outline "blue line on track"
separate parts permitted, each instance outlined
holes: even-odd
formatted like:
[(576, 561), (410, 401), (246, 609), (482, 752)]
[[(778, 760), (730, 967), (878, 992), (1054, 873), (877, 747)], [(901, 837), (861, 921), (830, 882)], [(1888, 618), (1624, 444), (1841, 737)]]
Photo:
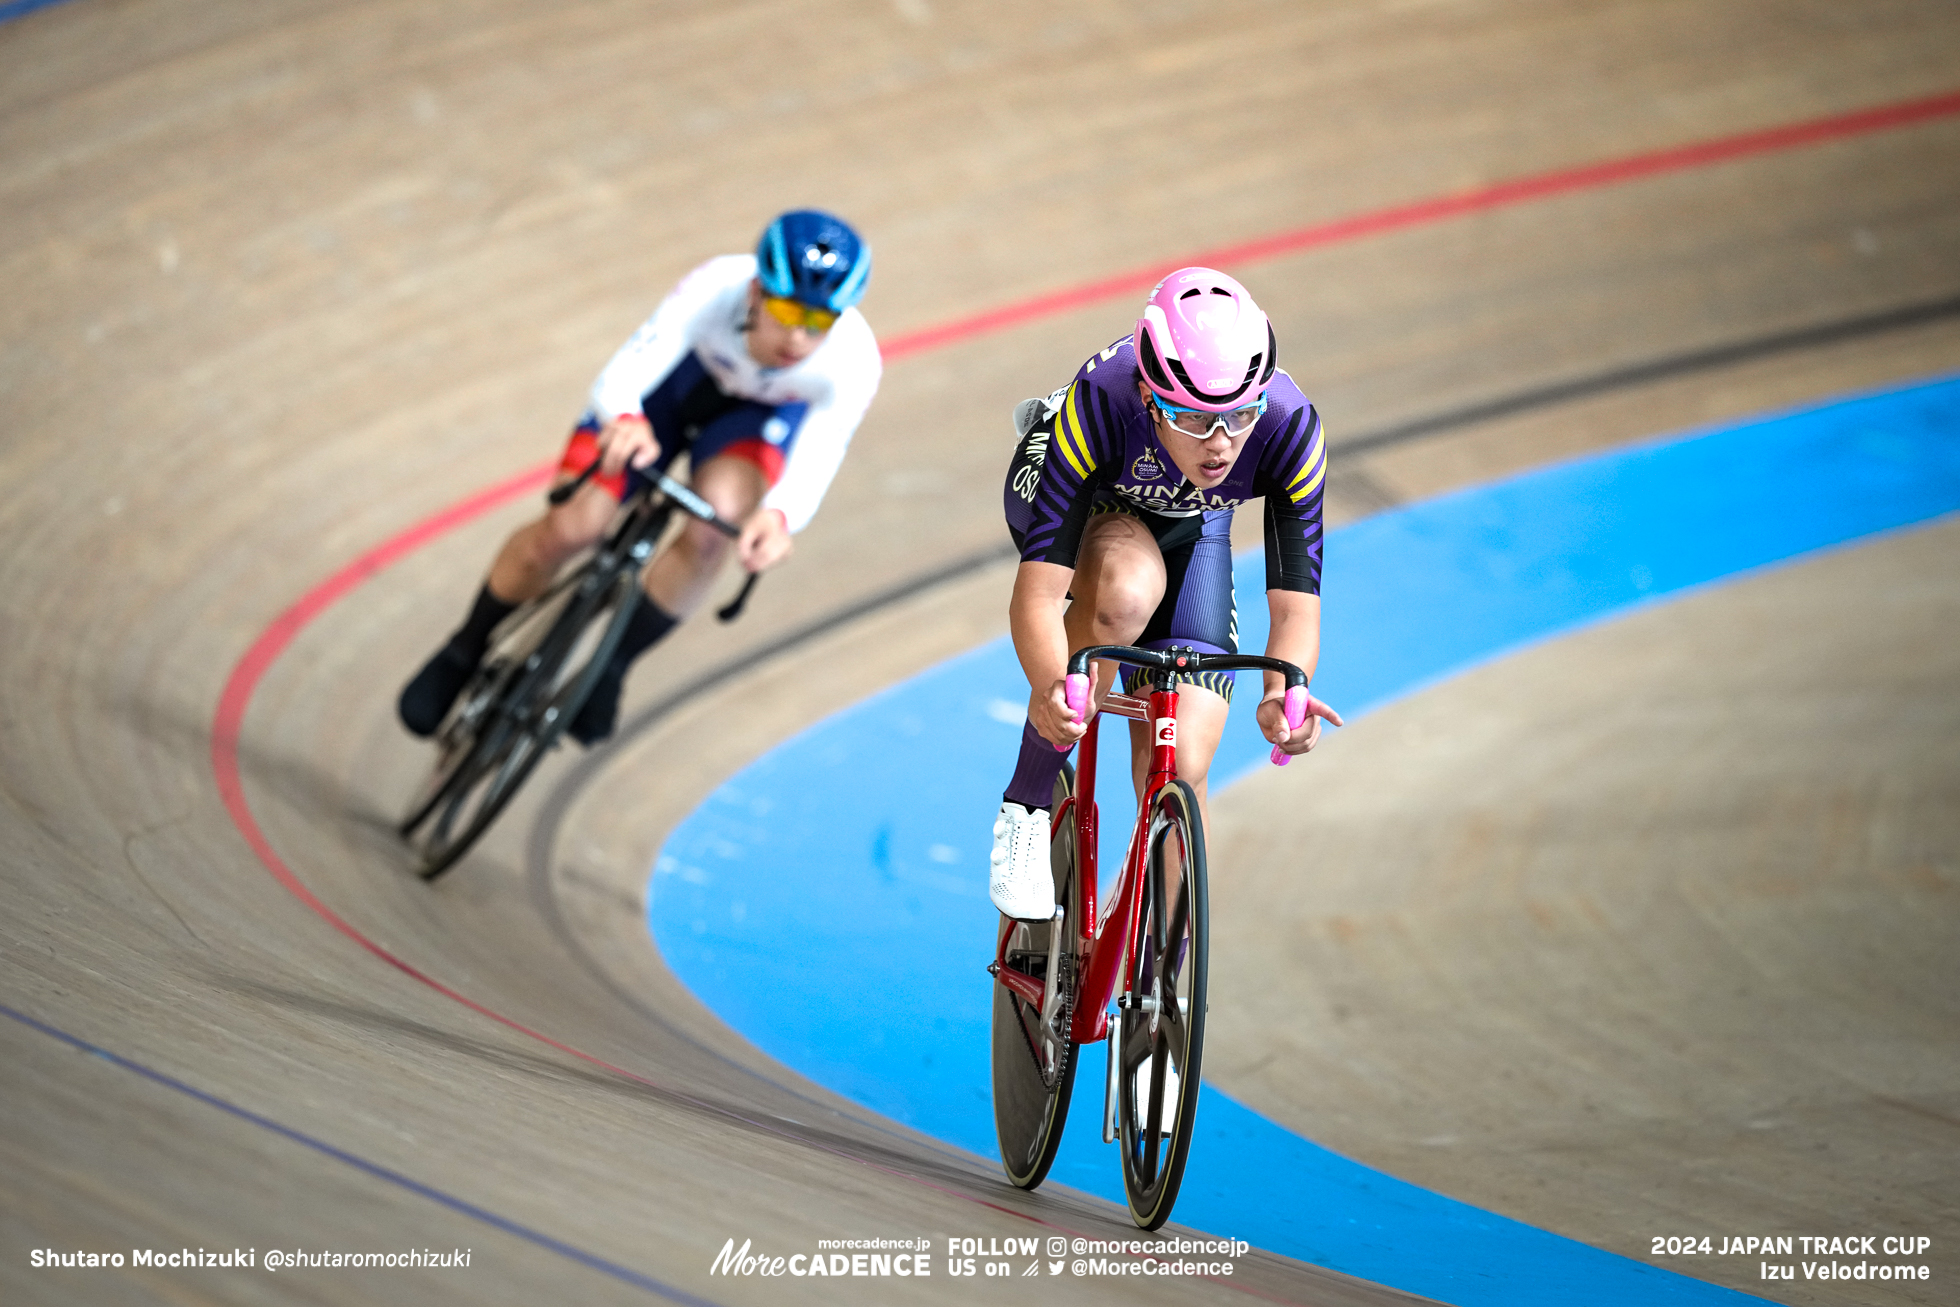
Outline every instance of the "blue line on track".
[(23, 16), (28, 13), (62, 3), (64, 0), (7, 0), (7, 3), (0, 3), (0, 23)]
[[(670, 967), (713, 1011), (771, 1056), (857, 1102), (983, 1156), (994, 1155), (988, 1041), (993, 916), (985, 891), (990, 819), (1013, 762), (1026, 690), (1006, 640), (981, 647), (847, 709), (769, 752), (712, 795), (672, 836), (656, 864), (649, 892), (649, 925)], [(1514, 650), (1715, 582), (1960, 509), (1960, 379), (1946, 378), (1544, 468), (1377, 516), (1329, 535), (1324, 652), (1315, 691), (1356, 716)], [(1189, 1225), (1465, 1307), (1742, 1302), (1748, 1297), (1535, 1229), (1357, 1165), (1276, 1125), (1207, 1085), (1177, 1219)], [(1116, 1156), (1100, 1144), (1101, 1050), (1089, 1048), (1053, 1179), (1122, 1203)], [(1267, 748), (1240, 712), (1213, 766), (1222, 779), (1258, 766)], [(1102, 828), (1112, 843), (1125, 837), (1130, 819), (1105, 785)], [(1264, 604), (1242, 606), (1244, 647), (1263, 647)], [(1240, 561), (1240, 594), (1263, 592), (1257, 556)]]
[(715, 1307), (709, 1300), (699, 1298), (641, 1273), (568, 1244), (481, 1207), (272, 1120), (67, 1033), (5, 1005), (0, 1005), (0, 1015), (104, 1061), (373, 1176), (618, 1280), (670, 1300), (696, 1307)]

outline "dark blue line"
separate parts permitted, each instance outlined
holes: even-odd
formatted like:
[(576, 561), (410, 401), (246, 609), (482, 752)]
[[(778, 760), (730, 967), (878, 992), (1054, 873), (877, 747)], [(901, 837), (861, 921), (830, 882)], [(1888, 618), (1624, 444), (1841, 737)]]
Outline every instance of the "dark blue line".
[(30, 12), (62, 2), (62, 0), (7, 0), (7, 3), (0, 3), (0, 23), (5, 21), (22, 16)]
[(71, 1046), (348, 1165), (619, 1280), (671, 1300), (696, 1307), (716, 1307), (715, 1304), (573, 1246), (250, 1111), (48, 1025), (0, 1003), (0, 1014)]

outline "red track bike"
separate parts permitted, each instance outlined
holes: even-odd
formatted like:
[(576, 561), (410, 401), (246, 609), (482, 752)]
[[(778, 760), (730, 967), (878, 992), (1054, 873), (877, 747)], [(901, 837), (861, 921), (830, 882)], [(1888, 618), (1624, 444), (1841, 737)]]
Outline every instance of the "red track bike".
[[(1051, 820), (1051, 864), (1058, 907), (1048, 923), (1003, 918), (995, 960), (992, 1051), (995, 1116), (1004, 1169), (1014, 1185), (1032, 1190), (1046, 1177), (1058, 1149), (1070, 1101), (1078, 1045), (1108, 1041), (1103, 1139), (1120, 1143), (1126, 1194), (1135, 1224), (1154, 1231), (1169, 1218), (1184, 1171), (1196, 1118), (1206, 1001), (1208, 914), (1206, 856), (1200, 807), (1193, 787), (1176, 776), (1177, 682), (1202, 670), (1269, 670), (1285, 676), (1288, 728), (1303, 725), (1310, 704), (1305, 673), (1293, 664), (1272, 658), (1095, 645), (1075, 653), (1068, 665), (1067, 700), (1080, 719), (1088, 711), (1091, 660), (1105, 660), (1149, 669), (1151, 688), (1148, 699), (1110, 692), (1082, 739), (1078, 767), (1057, 778)], [(1151, 724), (1151, 753), (1138, 816), (1121, 872), (1106, 899), (1099, 899), (1097, 874), (1096, 739), (1103, 714)], [(1275, 747), (1272, 760), (1282, 765), (1288, 756)]]

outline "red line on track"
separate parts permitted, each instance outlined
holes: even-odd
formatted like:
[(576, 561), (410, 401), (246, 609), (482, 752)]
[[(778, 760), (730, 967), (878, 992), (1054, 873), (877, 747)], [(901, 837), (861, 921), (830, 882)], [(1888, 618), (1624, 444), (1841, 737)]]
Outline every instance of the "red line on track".
[(1960, 90), (1933, 96), (1537, 174), (1338, 219), (1203, 252), (1172, 262), (1157, 263), (899, 335), (880, 346), (884, 358), (890, 361), (1151, 287), (1169, 273), (1191, 264), (1218, 267), (1257, 261), (1530, 201), (1905, 126), (1960, 114)]
[[(1960, 115), (1960, 91), (1953, 92), (1547, 172), (1314, 225), (1103, 278), (899, 335), (881, 346), (888, 361), (1002, 330), (1152, 285), (1168, 272), (1190, 264), (1227, 265), (1256, 261), (1558, 195)], [(495, 507), (543, 487), (555, 471), (555, 461), (530, 469), (468, 497), (383, 542), (311, 589), (262, 631), (231, 671), (219, 698), (212, 725), (211, 762), (221, 800), (249, 846), (277, 881), (322, 919), (373, 956), (473, 1011), (576, 1059), (725, 1115), (735, 1115), (553, 1039), (467, 997), (380, 946), (323, 903), (280, 857), (255, 819), (245, 796), (237, 744), (252, 696), (266, 672), (303, 629), (321, 612), (380, 570)], [(935, 1191), (1051, 1228), (1048, 1222), (741, 1117), (754, 1126)]]
[(312, 589), (264, 629), (233, 669), (220, 696), (212, 727), (211, 759), (221, 799), (244, 838), (277, 881), (341, 933), (383, 961), (471, 1009), (563, 1051), (590, 1061), (598, 1061), (474, 1002), (381, 947), (322, 902), (280, 857), (255, 819), (244, 792), (236, 748), (244, 716), (258, 682), (296, 636), (323, 610), (375, 573), (432, 540), (511, 499), (542, 487), (550, 474), (548, 467), (529, 471), (480, 492), (420, 522), (363, 555)]

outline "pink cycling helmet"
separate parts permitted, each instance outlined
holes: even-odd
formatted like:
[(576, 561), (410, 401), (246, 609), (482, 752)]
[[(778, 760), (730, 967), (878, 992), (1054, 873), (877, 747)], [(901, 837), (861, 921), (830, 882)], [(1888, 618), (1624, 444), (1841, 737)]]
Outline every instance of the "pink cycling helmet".
[(1169, 404), (1221, 413), (1257, 402), (1276, 373), (1275, 342), (1269, 320), (1237, 280), (1209, 268), (1188, 267), (1168, 275), (1152, 292), (1137, 323), (1133, 343), (1138, 366), (1148, 386)]

